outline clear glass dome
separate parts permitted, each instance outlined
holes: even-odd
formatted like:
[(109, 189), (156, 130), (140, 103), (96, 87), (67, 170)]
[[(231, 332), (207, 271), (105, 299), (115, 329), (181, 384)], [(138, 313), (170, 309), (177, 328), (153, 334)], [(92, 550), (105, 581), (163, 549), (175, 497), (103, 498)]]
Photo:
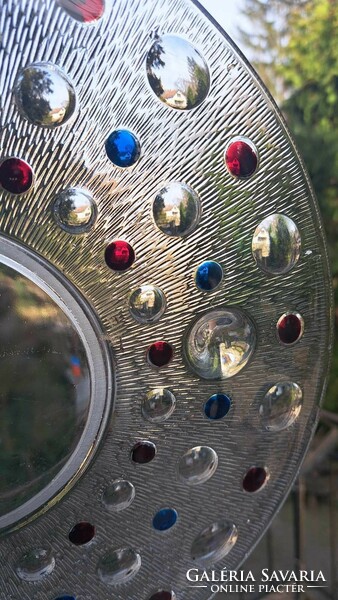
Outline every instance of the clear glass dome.
[(208, 312), (193, 325), (185, 339), (185, 356), (192, 370), (203, 379), (226, 379), (235, 375), (247, 364), (255, 348), (256, 342), (256, 333), (254, 325), (247, 315), (237, 308), (217, 310)]

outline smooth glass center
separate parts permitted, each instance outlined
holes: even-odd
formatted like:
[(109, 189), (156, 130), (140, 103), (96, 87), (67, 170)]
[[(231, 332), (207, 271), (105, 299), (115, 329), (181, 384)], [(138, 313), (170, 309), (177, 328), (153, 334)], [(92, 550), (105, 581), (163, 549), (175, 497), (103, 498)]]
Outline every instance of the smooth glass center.
[(90, 374), (85, 350), (79, 335), (62, 309), (35, 283), (9, 266), (0, 264), (0, 419), (0, 517), (22, 505), (48, 485), (69, 459), (81, 438), (88, 416), (91, 391)]

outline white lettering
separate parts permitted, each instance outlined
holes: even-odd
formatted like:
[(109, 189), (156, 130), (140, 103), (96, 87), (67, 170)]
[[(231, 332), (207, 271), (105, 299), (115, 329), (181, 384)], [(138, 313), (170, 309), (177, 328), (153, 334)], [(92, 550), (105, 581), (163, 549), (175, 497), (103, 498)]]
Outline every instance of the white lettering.
[(187, 577), (188, 581), (194, 582), (198, 582), (199, 581), (198, 577), (199, 577), (198, 569), (189, 569), (187, 573)]

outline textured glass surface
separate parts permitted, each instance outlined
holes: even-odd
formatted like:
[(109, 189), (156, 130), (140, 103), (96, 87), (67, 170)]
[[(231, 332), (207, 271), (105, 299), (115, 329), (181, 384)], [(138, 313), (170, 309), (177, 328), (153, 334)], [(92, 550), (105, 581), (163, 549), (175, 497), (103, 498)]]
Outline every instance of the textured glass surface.
[[(65, 302), (72, 314), (85, 298), (103, 327), (97, 338), (111, 350), (114, 380), (108, 380), (106, 395), (93, 391), (90, 415), (104, 421), (99, 440), (90, 418), (87, 423), (93, 435), (86, 449), (97, 448), (95, 458), (50, 510), (8, 534), (3, 529), (0, 542), (0, 581), (6, 581), (6, 594), (14, 600), (33, 594), (35, 600), (51, 600), (64, 594), (121, 600), (140, 599), (140, 589), (147, 600), (160, 591), (174, 590), (177, 598), (209, 599), (210, 588), (190, 589), (186, 576), (187, 565), (193, 566), (190, 551), (196, 537), (222, 520), (238, 528), (238, 541), (217, 565), (229, 529), (221, 526), (220, 542), (213, 536), (215, 566), (236, 570), (263, 534), (291, 488), (316, 424), (322, 392), (325, 386), (331, 343), (329, 316), (331, 312), (329, 274), (319, 213), (305, 172), (283, 121), (251, 68), (229, 39), (203, 13), (195, 0), (115, 0), (107, 2), (103, 18), (88, 25), (71, 18), (52, 0), (0, 0), (0, 30), (5, 52), (0, 53), (2, 159), (13, 155), (27, 161), (34, 173), (34, 191), (14, 198), (1, 191), (0, 250), (4, 239), (17, 240), (21, 247), (35, 255), (34, 273), (43, 259), (79, 292)], [(64, 125), (51, 130), (28, 123), (13, 102), (13, 86), (20, 69), (38, 60), (54, 62), (77, 87), (77, 113)], [(244, 348), (223, 339), (213, 345), (212, 376), (218, 370), (218, 379), (205, 379), (191, 365), (187, 355), (187, 337), (199, 318), (232, 308), (254, 324), (255, 344), (246, 366), (225, 380), (221, 369), (239, 358)], [(193, 189), (199, 197), (201, 212), (195, 228), (186, 235), (168, 235), (154, 224), (153, 203), (160, 191), (176, 181)], [(94, 229), (82, 236), (65, 235), (53, 221), (50, 209), (57, 193), (73, 186), (88, 190), (101, 212)], [(292, 424), (275, 432), (267, 429), (259, 411), (266, 393), (279, 382), (295, 382), (303, 392), (302, 408)], [(282, 231), (281, 241), (263, 261), (273, 272), (262, 269), (252, 255), (252, 241), (258, 225), (275, 214), (287, 217), (297, 226), (302, 245), (289, 259), (292, 247)], [(122, 548), (136, 551), (143, 565), (126, 584), (109, 589), (95, 568), (99, 558)], [(209, 446), (217, 452), (218, 464), (215, 474), (200, 486), (190, 487), (178, 477), (178, 461), (191, 448)], [(56, 571), (33, 587), (18, 580), (15, 569), (20, 554), (46, 543), (52, 546), (56, 560)], [(156, 286), (166, 294), (167, 306), (159, 321), (142, 323), (134, 320), (129, 311), (130, 294), (144, 284)], [(142, 157), (129, 168), (116, 168), (107, 155), (105, 144), (112, 131), (132, 131), (142, 147)], [(252, 141), (259, 158), (253, 176), (230, 175), (224, 161), (225, 148), (237, 137)], [(145, 418), (142, 408), (147, 393), (158, 388), (169, 390), (176, 396), (176, 409), (166, 420), (155, 422)], [(135, 501), (122, 513), (110, 513), (101, 501), (105, 490), (117, 479), (129, 481), (135, 488)], [(276, 329), (279, 318), (290, 311), (303, 315), (305, 335), (293, 345), (281, 344)], [(224, 278), (215, 292), (200, 291), (194, 280), (196, 268), (209, 259), (221, 264)], [(185, 43), (202, 57), (202, 87), (195, 78), (188, 102), (204, 100), (192, 108), (181, 94), (191, 77)], [(86, 335), (89, 323), (79, 325), (87, 350), (93, 388), (106, 380), (106, 370), (94, 362), (100, 351)], [(72, 546), (67, 536), (72, 527), (84, 519), (94, 524), (97, 532), (94, 541), (83, 548)], [(252, 466), (266, 468), (271, 477), (259, 493), (245, 493), (242, 480)], [(150, 366), (146, 353), (156, 341), (165, 341), (174, 352), (171, 360), (161, 368)], [(167, 532), (156, 532), (151, 525), (156, 512), (169, 505), (180, 515), (176, 525)], [(166, 54), (153, 45), (169, 36), (185, 41)], [(159, 80), (166, 70), (176, 89), (162, 100)], [(231, 397), (231, 409), (222, 417), (229, 403), (205, 405), (216, 393)], [(102, 418), (100, 397), (109, 397), (116, 408)], [(210, 372), (209, 351), (205, 346), (201, 373)], [(114, 147), (118, 160), (130, 159), (131, 151)], [(256, 163), (240, 164), (242, 175), (249, 175)], [(155, 358), (166, 359), (162, 344), (154, 348)], [(205, 542), (203, 554), (211, 547)], [(61, 300), (65, 291), (56, 291)]]
[(255, 328), (251, 320), (241, 310), (229, 308), (223, 310), (211, 311), (195, 322), (186, 336), (185, 343), (185, 354), (191, 368), (203, 379), (225, 379), (236, 375), (248, 362), (255, 348), (256, 342), (256, 335)]
[(85, 350), (76, 331), (64, 313), (42, 289), (12, 268), (0, 264), (0, 319), (1, 323), (0, 400), (0, 517), (18, 507), (48, 485), (65, 464), (78, 443), (86, 423), (90, 401), (90, 375)]
[(20, 72), (15, 84), (14, 90), (16, 103), (20, 111), (26, 119), (35, 125), (51, 128), (57, 127), (66, 123), (75, 112), (76, 104), (76, 98), (74, 86), (64, 72), (55, 64), (47, 62), (37, 62), (27, 66)]

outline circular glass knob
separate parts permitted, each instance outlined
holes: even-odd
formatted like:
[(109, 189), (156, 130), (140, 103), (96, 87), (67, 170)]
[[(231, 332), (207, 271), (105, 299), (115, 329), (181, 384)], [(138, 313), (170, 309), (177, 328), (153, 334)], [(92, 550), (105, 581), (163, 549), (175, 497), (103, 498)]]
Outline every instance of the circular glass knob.
[(196, 374), (205, 379), (225, 379), (236, 375), (248, 362), (255, 348), (256, 342), (256, 332), (252, 321), (241, 310), (234, 308), (211, 311), (198, 320), (191, 328), (185, 340), (185, 356), (190, 366)]

